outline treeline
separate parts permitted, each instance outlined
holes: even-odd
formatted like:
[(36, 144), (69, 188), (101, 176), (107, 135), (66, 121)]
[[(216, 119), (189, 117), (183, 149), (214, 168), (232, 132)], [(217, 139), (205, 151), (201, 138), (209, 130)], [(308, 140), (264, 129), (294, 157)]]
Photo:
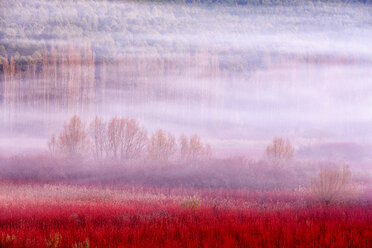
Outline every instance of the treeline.
[[(32, 55), (36, 52), (42, 54), (45, 46), (49, 46), (51, 41), (61, 41), (91, 39), (93, 50), (100, 59), (106, 59), (114, 57), (118, 54), (125, 52), (127, 55), (134, 56), (141, 50), (159, 55), (167, 53), (173, 54), (179, 52), (179, 44), (171, 44), (150, 38), (138, 38), (139, 33), (156, 35), (164, 33), (167, 27), (173, 29), (179, 21), (173, 18), (181, 17), (193, 18), (193, 14), (179, 8), (175, 5), (163, 6), (142, 5), (138, 6), (136, 2), (126, 1), (121, 2), (126, 4), (116, 4), (120, 1), (75, 1), (67, 4), (63, 1), (55, 1), (51, 3), (47, 1), (32, 2), (23, 0), (17, 1), (10, 0), (2, 2), (0, 6), (0, 23), (3, 27), (0, 31), (0, 63), (5, 58), (13, 56), (17, 63), (25, 63), (36, 58)], [(166, 20), (159, 18), (162, 14), (166, 15)], [(167, 23), (170, 16), (172, 23)], [(190, 26), (181, 28), (193, 28)], [(22, 11), (22, 15), (17, 14)]]
[(87, 159), (93, 156), (95, 160), (100, 162), (108, 160), (121, 162), (137, 160), (147, 160), (153, 162), (167, 162), (176, 160), (182, 162), (194, 162), (206, 160), (210, 158), (212, 153), (211, 148), (208, 144), (203, 143), (200, 137), (196, 134), (190, 137), (182, 135), (177, 139), (173, 134), (160, 129), (148, 136), (146, 129), (142, 127), (135, 119), (121, 118), (115, 117), (106, 122), (101, 118), (97, 117), (89, 123), (85, 123), (76, 115), (70, 119), (69, 123), (65, 124), (63, 130), (58, 134), (52, 134), (48, 144), (48, 150), (52, 156), (60, 156), (70, 158), (80, 158)]

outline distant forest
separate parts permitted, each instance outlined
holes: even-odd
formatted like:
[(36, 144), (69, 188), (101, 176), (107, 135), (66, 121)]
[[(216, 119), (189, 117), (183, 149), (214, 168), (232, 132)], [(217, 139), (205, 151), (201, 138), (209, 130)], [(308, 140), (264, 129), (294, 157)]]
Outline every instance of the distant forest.
[[(190, 22), (188, 27), (177, 27), (180, 23), (184, 24), (183, 20), (193, 19), (199, 13), (186, 10), (191, 6), (199, 6), (203, 8), (217, 8), (222, 5), (245, 6), (245, 13), (280, 14), (290, 15), (299, 13), (306, 16), (319, 9), (319, 5), (324, 8), (324, 12), (330, 12), (337, 15), (344, 6), (363, 3), (368, 4), (372, 2), (368, 0), (336, 0), (332, 1), (276, 0), (217, 0), (195, 1), (191, 0), (147, 1), (96, 1), (92, 0), (80, 1), (48, 1), (2, 0), (0, 4), (0, 65), (12, 56), (15, 62), (23, 65), (37, 63), (42, 63), (42, 56), (46, 48), (50, 51), (51, 42), (72, 41), (75, 45), (85, 38), (90, 38), (96, 31), (105, 35), (98, 35), (92, 42), (92, 48), (97, 56), (97, 60), (110, 60), (113, 54), (125, 52), (127, 57), (136, 52), (133, 47), (151, 48), (153, 52), (162, 57), (166, 53), (177, 52), (177, 43), (173, 47), (168, 44), (162, 44), (153, 39), (133, 39), (136, 34), (143, 33), (155, 35), (170, 30), (192, 31), (194, 22)], [(274, 8), (256, 10), (253, 6), (270, 6)], [(223, 12), (230, 12), (232, 16), (239, 13), (232, 9), (227, 9)], [(285, 29), (290, 27), (278, 24), (274, 29)], [(120, 2), (128, 4), (121, 6), (114, 4)], [(161, 3), (172, 3), (167, 8)], [(293, 8), (282, 9), (283, 6), (292, 6)], [(137, 4), (149, 3), (137, 8)], [(332, 5), (326, 5), (322, 6), (323, 3), (332, 3)], [(255, 29), (253, 20), (251, 30)], [(182, 4), (181, 8), (178, 4)], [(220, 14), (217, 10), (216, 14)]]
[[(0, 4), (0, 101), (7, 115), (5, 119), (12, 119), (14, 114), (30, 107), (47, 112), (61, 111), (66, 109), (74, 113), (90, 112), (96, 103), (115, 98), (120, 99), (126, 98), (133, 102), (137, 99), (184, 99), (189, 103), (193, 99), (202, 105), (210, 104), (223, 88), (216, 79), (226, 79), (230, 81), (232, 77), (249, 77), (251, 71), (283, 61), (306, 61), (306, 63), (355, 63), (358, 59), (349, 54), (318, 54), (306, 51), (289, 53), (278, 53), (263, 46), (250, 49), (241, 49), (237, 44), (242, 40), (236, 39), (236, 35), (228, 37), (234, 46), (224, 44), (226, 37), (215, 38), (216, 33), (223, 36), (226, 30), (234, 34), (246, 34), (258, 32), (270, 33), (284, 31), (297, 33), (297, 18), (307, 18), (312, 21), (301, 28), (312, 30), (314, 24), (321, 27), (324, 22), (323, 17), (331, 15), (342, 16), (345, 23), (352, 19), (352, 14), (345, 14), (342, 8), (356, 3), (361, 10), (367, 1), (334, 1), (332, 5), (327, 1), (245, 1), (241, 0), (223, 1), (70, 1), (49, 1), (3, 0)], [(196, 90), (190, 93), (173, 83), (176, 77), (186, 77)], [(198, 82), (195, 78), (208, 79), (213, 85)], [(292, 18), (289, 24), (279, 16), (288, 16)], [(120, 88), (130, 92), (129, 96), (123, 96)], [(336, 30), (344, 23), (331, 23)], [(114, 96), (108, 94), (108, 89), (116, 92)]]

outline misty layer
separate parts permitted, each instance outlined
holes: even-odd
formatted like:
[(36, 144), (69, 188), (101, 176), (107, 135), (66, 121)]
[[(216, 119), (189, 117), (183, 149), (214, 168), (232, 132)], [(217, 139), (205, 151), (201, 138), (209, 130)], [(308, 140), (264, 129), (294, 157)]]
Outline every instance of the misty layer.
[(372, 103), (369, 97), (371, 72), (368, 68), (371, 62), (369, 45), (371, 41), (370, 5), (361, 3), (347, 4), (337, 1), (331, 4), (306, 2), (289, 5), (278, 3), (274, 6), (254, 6), (253, 2), (246, 7), (219, 4), (203, 5), (162, 4), (109, 1), (50, 2), (46, 1), (7, 1), (1, 5), (0, 66), (2, 72), (0, 92), (3, 134), (11, 132), (33, 138), (45, 139), (54, 126), (62, 126), (64, 119), (62, 113), (77, 114), (88, 117), (98, 115), (108, 118), (112, 116), (127, 116), (140, 120), (151, 132), (163, 127), (177, 134), (184, 132), (189, 135), (196, 132), (215, 141), (221, 150), (234, 150), (238, 143), (251, 148), (278, 135), (289, 137), (296, 145), (307, 146), (324, 142), (353, 142), (367, 150), (371, 131), (371, 116), (367, 107)]
[[(332, 161), (318, 162), (295, 159), (295, 149), (289, 139), (275, 138), (266, 148), (264, 159), (255, 161), (241, 158), (219, 159), (214, 158), (210, 146), (203, 143), (198, 135), (189, 136), (181, 135), (177, 141), (174, 135), (161, 129), (148, 136), (146, 130), (134, 119), (114, 117), (107, 121), (97, 117), (89, 123), (85, 123), (77, 116), (73, 116), (60, 132), (52, 135), (48, 143), (48, 153), (36, 155), (13, 156), (0, 158), (2, 169), (0, 175), (3, 180), (55, 183), (116, 186), (129, 185), (176, 188), (181, 187), (185, 188), (216, 189), (220, 188), (258, 190), (294, 190), (309, 196), (316, 202), (330, 204), (369, 200), (368, 194), (370, 187), (370, 178), (357, 175), (353, 180), (351, 171), (348, 166), (341, 167), (343, 163)], [(318, 174), (318, 167), (322, 168)]]

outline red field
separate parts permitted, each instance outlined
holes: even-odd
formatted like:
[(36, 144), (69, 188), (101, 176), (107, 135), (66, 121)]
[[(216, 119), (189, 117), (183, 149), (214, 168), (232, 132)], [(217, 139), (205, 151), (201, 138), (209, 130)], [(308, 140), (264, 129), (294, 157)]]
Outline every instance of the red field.
[[(80, 186), (42, 185), (5, 185), (0, 186), (0, 219), (1, 247), (372, 247), (372, 208), (368, 205), (329, 206), (325, 207), (307, 205), (306, 200), (293, 193), (265, 193), (228, 190), (193, 190), (175, 189), (170, 192), (166, 189), (126, 188), (118, 189), (96, 188)], [(195, 197), (189, 198), (194, 193)]]

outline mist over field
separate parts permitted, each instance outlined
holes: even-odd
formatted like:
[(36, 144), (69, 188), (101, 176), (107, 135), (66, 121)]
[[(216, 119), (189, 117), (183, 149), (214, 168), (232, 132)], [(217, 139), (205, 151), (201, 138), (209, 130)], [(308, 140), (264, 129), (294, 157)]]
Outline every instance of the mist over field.
[[(44, 173), (52, 178), (69, 178), (68, 173), (40, 157), (51, 152), (51, 134), (57, 135), (52, 151), (60, 146), (63, 129), (73, 115), (77, 115), (88, 130), (96, 115), (101, 118), (106, 129), (114, 117), (133, 118), (144, 133), (139, 133), (144, 139), (135, 155), (121, 152), (120, 163), (146, 167), (143, 159), (159, 164), (165, 161), (191, 163), (181, 158), (185, 152), (180, 137), (184, 133), (196, 150), (192, 163), (197, 163), (195, 157), (201, 156), (208, 167), (200, 170), (195, 168), (176, 169), (167, 176), (171, 183), (186, 175), (183, 183), (193, 185), (189, 180), (196, 173), (210, 186), (214, 174), (218, 178), (216, 185), (247, 185), (251, 176), (255, 187), (261, 188), (260, 176), (254, 176), (259, 170), (263, 177), (279, 173), (267, 158), (267, 149), (276, 136), (290, 141), (295, 160), (287, 161), (286, 173), (297, 179), (273, 178), (268, 187), (306, 185), (319, 168), (350, 165), (355, 178), (364, 181), (371, 177), (369, 169), (372, 158), (372, 99), (370, 95), (372, 91), (372, 30), (371, 5), (363, 2), (309, 2), (273, 3), (239, 2), (207, 3), (112, 1), (8, 1), (0, 4), (0, 61), (1, 65), (0, 96), (0, 150), (5, 177), (40, 175), (43, 167), (52, 167)], [(109, 181), (119, 173), (103, 167), (94, 173), (91, 159), (98, 157), (97, 145), (78, 152), (88, 159), (73, 171), (84, 171), (88, 174), (111, 174), (100, 181)], [(159, 162), (151, 154), (151, 139), (156, 140), (160, 128), (172, 146)], [(106, 150), (103, 157), (117, 160), (117, 151), (101, 140)], [(137, 169), (127, 172), (126, 181), (137, 180)], [(228, 182), (218, 181), (227, 170), (234, 171)], [(158, 179), (164, 174), (160, 169), (157, 173)], [(74, 162), (62, 161), (67, 167)], [(205, 162), (205, 153), (212, 159)], [(150, 176), (142, 182), (155, 180)], [(90, 146), (94, 146), (91, 136)]]
[[(9, 148), (20, 150), (38, 147), (48, 138), (51, 132), (60, 129), (67, 116), (78, 113), (88, 119), (97, 114), (108, 118), (115, 116), (126, 116), (136, 118), (151, 131), (162, 128), (178, 133), (198, 133), (210, 141), (216, 149), (228, 150), (234, 154), (259, 153), (274, 136), (288, 137), (306, 155), (308, 147), (314, 154), (313, 145), (323, 145), (330, 142), (331, 148), (337, 146), (334, 153), (344, 153), (347, 158), (353, 155), (341, 150), (343, 144), (368, 149), (368, 154), (361, 152), (363, 160), (371, 158), (372, 118), (371, 105), (371, 63), (372, 53), (370, 47), (372, 40), (371, 6), (359, 3), (345, 5), (334, 3), (313, 3), (259, 6), (250, 5), (240, 6), (225, 4), (206, 5), (198, 4), (145, 3), (115, 1), (111, 2), (91, 1), (64, 2), (38, 1), (4, 1), (1, 5), (1, 57), (12, 56), (22, 63), (41, 54), (46, 47), (72, 45), (79, 49), (88, 39), (96, 59), (93, 81), (94, 92), (88, 103), (89, 107), (80, 111), (63, 107), (46, 111), (38, 106), (32, 107), (13, 98), (7, 107), (7, 96), (1, 91), (2, 133), (1, 150), (5, 151)], [(102, 65), (104, 61), (108, 73), (102, 83)], [(25, 87), (30, 79), (25, 77), (20, 86)], [(39, 86), (35, 86), (37, 92), (42, 90)], [(31, 98), (34, 92), (26, 95)], [(27, 147), (30, 142), (36, 144)]]

